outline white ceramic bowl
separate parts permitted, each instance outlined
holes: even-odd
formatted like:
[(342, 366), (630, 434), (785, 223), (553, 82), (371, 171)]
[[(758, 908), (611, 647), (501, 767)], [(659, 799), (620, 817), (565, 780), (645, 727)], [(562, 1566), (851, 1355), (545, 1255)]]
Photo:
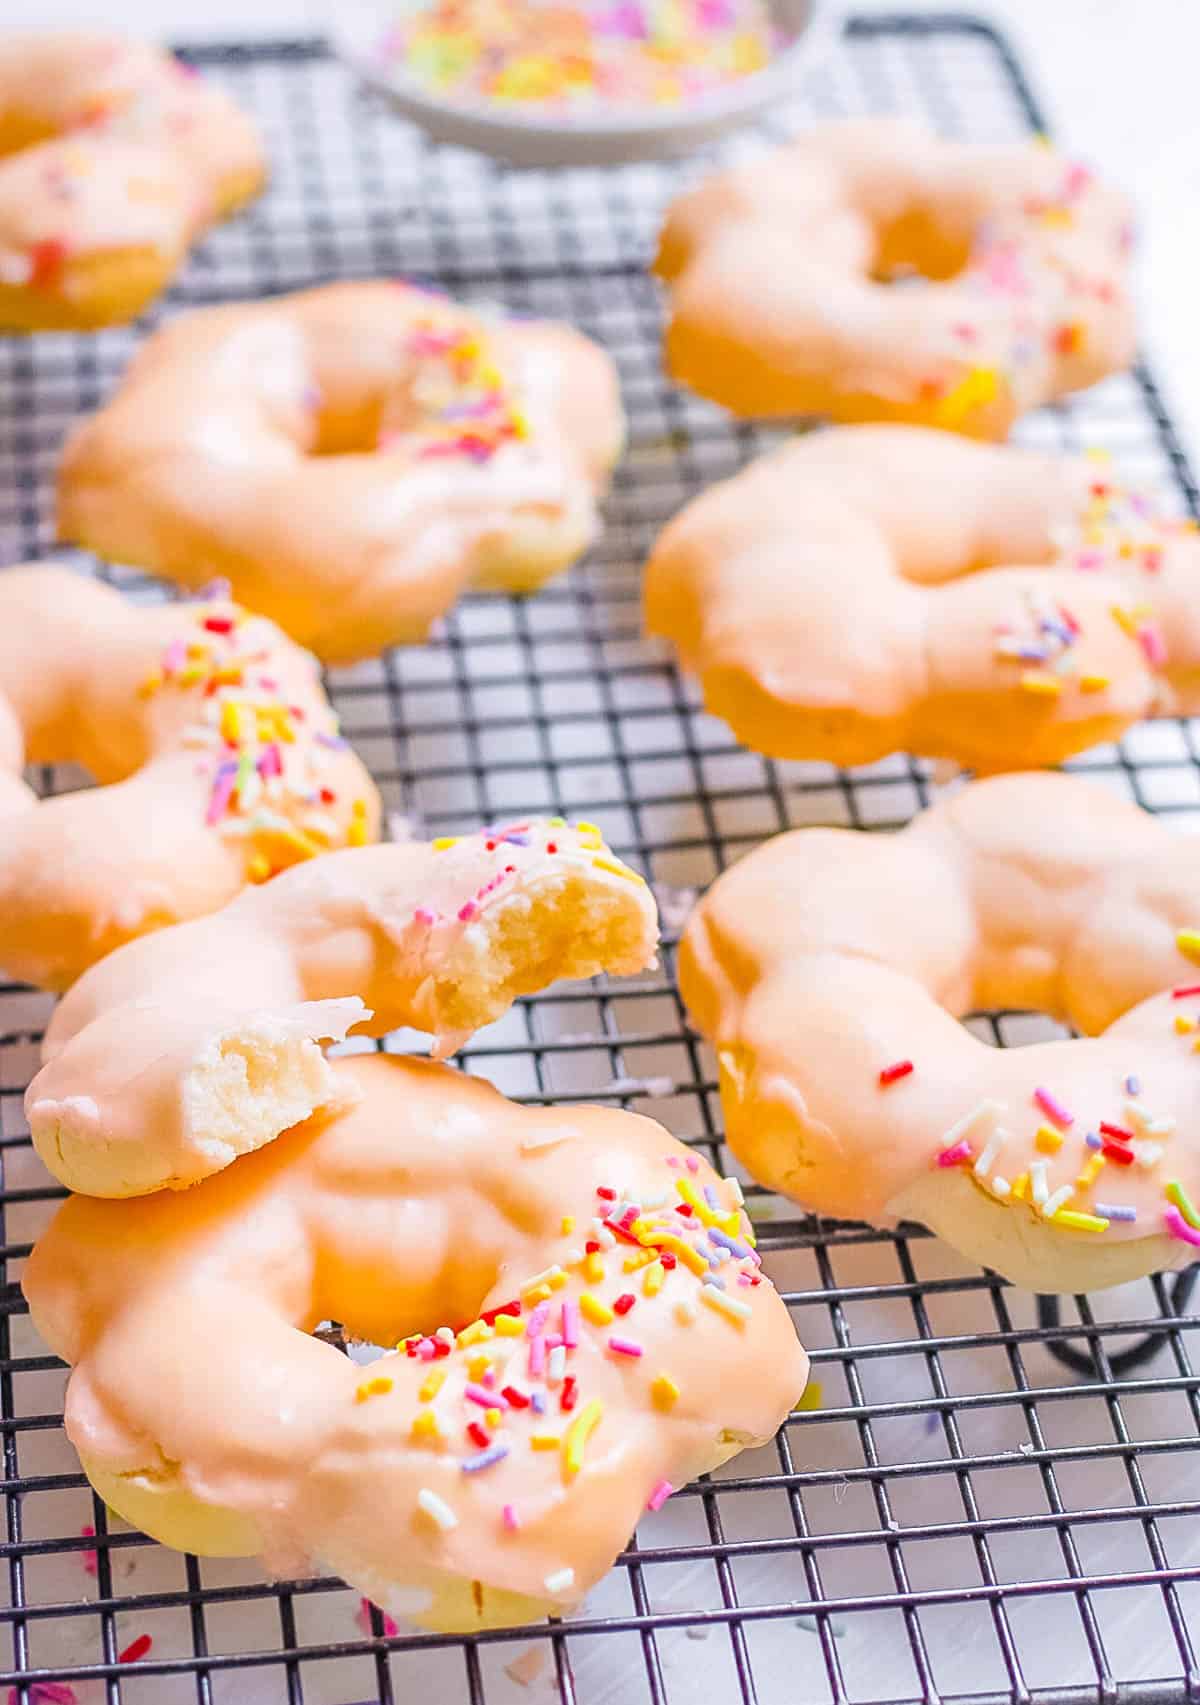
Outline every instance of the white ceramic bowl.
[(473, 148), (520, 166), (564, 166), (609, 165), (682, 155), (737, 128), (796, 92), (798, 77), (836, 44), (842, 24), (835, 0), (769, 0), (773, 19), (785, 41), (765, 68), (677, 107), (630, 109), (560, 118), (531, 108), (467, 104), (439, 98), (401, 69), (382, 64), (375, 49), (395, 11), (383, 0), (343, 0), (333, 8), (329, 28), (337, 52), (364, 80), (436, 141)]

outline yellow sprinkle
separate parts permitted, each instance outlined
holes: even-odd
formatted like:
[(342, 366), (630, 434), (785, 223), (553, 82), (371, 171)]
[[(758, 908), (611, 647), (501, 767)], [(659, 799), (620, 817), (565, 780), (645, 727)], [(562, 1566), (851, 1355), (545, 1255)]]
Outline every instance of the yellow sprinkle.
[(653, 1232), (645, 1235), (643, 1241), (650, 1246), (669, 1249), (698, 1277), (708, 1271), (708, 1262), (699, 1252), (681, 1238), (673, 1234), (664, 1232)]
[(388, 1377), (378, 1376), (361, 1383), (356, 1390), (356, 1402), (362, 1403), (375, 1396), (385, 1394), (391, 1391), (393, 1387), (393, 1381)]
[(1200, 1053), (1200, 1036), (1196, 1040), (1193, 1044), (1193, 1052)]
[(412, 1423), (411, 1434), (414, 1440), (422, 1441), (439, 1439), (441, 1435), (435, 1411), (431, 1408), (424, 1408), (417, 1413)]
[(446, 1374), (444, 1369), (438, 1368), (430, 1371), (419, 1388), (418, 1394), (420, 1401), (428, 1403), (436, 1396), (444, 1382)]
[(500, 1409), (492, 1406), (484, 1411), (484, 1419), (486, 1424), (492, 1428), (496, 1428), (501, 1425), (502, 1417), (502, 1413)]
[(352, 814), (356, 817), (366, 818), (367, 813), (367, 807), (365, 799), (361, 798), (357, 798), (353, 803), (352, 808)]
[(584, 834), (590, 834), (602, 839), (602, 832), (598, 825), (588, 820), (578, 820), (576, 824), (577, 831)]
[(567, 1236), (573, 1233), (575, 1226), (575, 1221), (574, 1216), (566, 1215), (562, 1218), (560, 1230), (562, 1235)]
[(588, 1440), (598, 1424), (603, 1414), (603, 1405), (600, 1399), (591, 1399), (575, 1416), (563, 1439), (562, 1456), (562, 1469), (564, 1480), (571, 1481), (580, 1470)]
[(491, 1365), (491, 1356), (486, 1352), (478, 1352), (468, 1358), (467, 1367), (469, 1378), (473, 1381), (478, 1382)]
[(795, 1407), (797, 1412), (812, 1412), (821, 1408), (823, 1396), (823, 1389), (820, 1382), (810, 1379)]
[(566, 1273), (560, 1266), (556, 1266), (551, 1272), (548, 1281), (551, 1290), (561, 1290), (568, 1282), (568, 1277)]
[(1104, 691), (1110, 684), (1110, 677), (1100, 674), (1086, 673), (1080, 677), (1080, 689), (1086, 693), (1094, 693)]
[(1077, 1186), (1081, 1189), (1090, 1189), (1106, 1163), (1106, 1157), (1101, 1153), (1093, 1153), (1085, 1167), (1076, 1180)]
[(674, 1380), (667, 1374), (661, 1372), (652, 1382), (650, 1388), (652, 1399), (657, 1407), (664, 1409), (672, 1407), (680, 1395), (680, 1389)]
[(139, 685), (137, 690), (140, 697), (147, 698), (151, 696), (161, 688), (164, 683), (163, 676), (159, 673), (154, 673), (144, 679)]
[(623, 1270), (628, 1273), (637, 1271), (657, 1259), (652, 1249), (643, 1249), (632, 1253), (623, 1260)]
[(1174, 1029), (1177, 1034), (1182, 1035), (1190, 1033), (1196, 1029), (1196, 1022), (1184, 1014), (1178, 1012), (1174, 1018)]
[(1035, 671), (1022, 672), (1019, 682), (1021, 689), (1029, 693), (1049, 697), (1058, 697), (1063, 689), (1062, 679)]
[(265, 882), (271, 876), (272, 868), (269, 860), (263, 853), (254, 853), (248, 862), (247, 873), (250, 881), (254, 883)]
[(434, 852), (446, 850), (458, 844), (460, 837), (453, 836), (451, 837), (439, 837), (434, 840), (432, 844)]
[(1112, 605), (1110, 610), (1115, 621), (1128, 636), (1136, 638), (1137, 632), (1137, 621), (1131, 612), (1118, 605)]
[(561, 1442), (560, 1435), (543, 1433), (531, 1433), (529, 1441), (531, 1448), (537, 1451), (556, 1451), (560, 1448)]
[(1176, 946), (1183, 955), (1194, 962), (1200, 963), (1200, 930), (1194, 929), (1184, 929), (1176, 933)]
[(360, 847), (367, 844), (368, 832), (366, 823), (361, 819), (356, 817), (349, 824), (347, 830), (347, 844), (352, 847)]
[(602, 1281), (605, 1275), (605, 1264), (599, 1251), (593, 1251), (586, 1256), (583, 1265), (585, 1277), (589, 1283), (598, 1283)]
[(1106, 1219), (1091, 1214), (1063, 1208), (1055, 1214), (1051, 1223), (1065, 1225), (1070, 1228), (1096, 1233), (1106, 1230), (1110, 1222)]
[(457, 1348), (466, 1348), (476, 1343), (490, 1339), (493, 1335), (492, 1328), (481, 1319), (472, 1323), (459, 1332), (456, 1339)]
[(964, 378), (938, 401), (933, 412), (935, 424), (952, 429), (957, 427), (971, 411), (995, 400), (999, 390), (997, 370), (986, 367), (976, 367), (967, 372)]
[[(222, 706), (220, 722), (220, 732), (223, 739), (234, 746), (240, 742), (242, 729), (240, 708), (235, 700), (226, 700)], [(179, 680), (184, 681), (182, 675)]]
[(588, 1291), (580, 1294), (579, 1303), (580, 1311), (589, 1322), (598, 1326), (610, 1324), (615, 1317), (612, 1309)]
[(637, 872), (617, 861), (601, 856), (595, 856), (592, 861), (595, 868), (640, 884), (645, 885), (645, 879)]
[(1029, 1178), (1028, 1173), (1023, 1173), (1013, 1182), (1011, 1194), (1013, 1199), (1025, 1202), (1028, 1198)]
[(193, 661), (206, 657), (208, 650), (208, 646), (198, 641), (192, 641), (187, 644), (186, 649), (186, 656)]
[(652, 1297), (658, 1294), (662, 1288), (665, 1281), (666, 1271), (662, 1265), (661, 1261), (655, 1260), (646, 1270), (643, 1282), (643, 1291), (646, 1296)]
[(524, 1329), (524, 1324), (519, 1318), (506, 1314), (500, 1314), (495, 1317), (494, 1328), (497, 1335), (508, 1337), (517, 1337), (523, 1335)]
[(1057, 1154), (1062, 1146), (1063, 1138), (1061, 1133), (1047, 1124), (1043, 1124), (1038, 1127), (1035, 1137), (1035, 1145), (1041, 1154), (1052, 1155)]
[(535, 1305), (549, 1299), (552, 1293), (550, 1284), (544, 1283), (528, 1289), (523, 1289), (521, 1293), (522, 1299), (525, 1303)]

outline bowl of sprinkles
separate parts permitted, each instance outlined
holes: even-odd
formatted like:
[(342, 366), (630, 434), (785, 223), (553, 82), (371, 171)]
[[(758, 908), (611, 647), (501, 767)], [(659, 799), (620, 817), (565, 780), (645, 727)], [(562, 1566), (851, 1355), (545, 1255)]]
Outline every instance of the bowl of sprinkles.
[(683, 154), (745, 123), (795, 91), (798, 77), (837, 36), (832, 7), (824, 0), (384, 0), (339, 7), (333, 27), (340, 54), (368, 83), (437, 141), (475, 148), (517, 165), (606, 165)]

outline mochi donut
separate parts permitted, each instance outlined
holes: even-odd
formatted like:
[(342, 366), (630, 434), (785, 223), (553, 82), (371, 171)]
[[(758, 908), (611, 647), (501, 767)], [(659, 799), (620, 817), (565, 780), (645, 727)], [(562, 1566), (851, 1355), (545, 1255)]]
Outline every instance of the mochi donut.
[(265, 175), (262, 145), (250, 120), (220, 91), (200, 81), (189, 67), (150, 44), (103, 33), (11, 34), (0, 40), (0, 330), (87, 329), (130, 320), (169, 283), (198, 234), (260, 192)]
[[(1063, 774), (1033, 773), (972, 782), (891, 836), (806, 828), (769, 840), (719, 879), (693, 914), (680, 949), (680, 987), (695, 1024), (715, 1043), (729, 1145), (761, 1181), (822, 1213), (889, 1226), (902, 1219), (924, 1223), (969, 1259), (1040, 1292), (1082, 1292), (1195, 1261), (1200, 1240), (1200, 871), (1194, 842), (1093, 784)], [(1084, 1037), (998, 1051), (973, 1038), (956, 1019), (983, 1008), (1037, 1009), (1071, 1023)]]
[(43, 1044), (44, 1065), (27, 1092), (26, 1108), (35, 1147), (50, 1170), (69, 1188), (97, 1196), (126, 1196), (191, 1185), (336, 1100), (339, 1082), (318, 1043), (409, 1026), (432, 1033), (442, 1056), (506, 1011), (514, 999), (563, 978), (636, 973), (656, 963), (657, 915), (647, 883), (611, 853), (594, 824), (549, 819), (495, 827), (475, 836), (350, 850), (291, 870), (264, 887), (246, 891), (218, 913), (126, 946), (82, 977), (55, 1011)]
[(565, 325), (492, 320), (406, 284), (378, 281), (337, 284), (261, 302), (218, 306), (180, 317), (144, 343), (112, 401), (68, 438), (59, 481), (58, 520), (61, 537), (189, 585), (212, 571), (227, 575), (238, 595), (329, 661), (357, 660), (395, 642), (418, 640), (468, 585), (529, 592), (577, 558), (597, 532), (596, 498), (622, 445), (623, 424), (613, 363), (599, 348)]
[(776, 757), (861, 765), (899, 749), (950, 759), (982, 771), (1053, 765), (1151, 715), (1200, 711), (1200, 540), (1193, 522), (1168, 519), (1149, 495), (1122, 487), (1104, 458), (1065, 458), (965, 441), (945, 432), (905, 426), (855, 426), (814, 433), (789, 443), (694, 500), (665, 530), (652, 553), (643, 586), (647, 627), (670, 640), (701, 682), (706, 706), (752, 748)]
[[(10, 975), (48, 989), (63, 990), (93, 963), (135, 937), (216, 910), (243, 888), (326, 851), (375, 839), (379, 817), (377, 790), (341, 735), (312, 658), (288, 641), (272, 623), (246, 612), (219, 592), (186, 604), (133, 605), (105, 584), (54, 567), (30, 566), (0, 571), (0, 964)], [(40, 800), (20, 777), (26, 762), (83, 765), (100, 786)]]
[[(519, 1108), (484, 1082), (429, 1062), (374, 1056), (336, 1062), (342, 1110), (322, 1113), (193, 1190), (129, 1203), (73, 1198), (62, 1207), (27, 1264), (23, 1285), (37, 1329), (71, 1364), (65, 1426), (96, 1492), (120, 1514), (166, 1544), (203, 1555), (258, 1555), (273, 1574), (324, 1563), (390, 1613), (448, 1632), (509, 1625), (570, 1608), (608, 1570), (640, 1518), (685, 1482), (773, 1435), (803, 1391), (808, 1366), (784, 1304), (761, 1270), (739, 1192), (652, 1120), (601, 1107)], [(311, 1333), (326, 1318), (390, 1352), (363, 1368)]]
[(918, 122), (890, 118), (819, 125), (786, 147), (726, 170), (677, 198), (667, 213), (655, 267), (672, 298), (665, 360), (675, 379), (741, 415), (824, 415), (840, 421), (888, 420), (938, 426), (980, 438), (1005, 438), (1018, 415), (1129, 366), (1134, 354), (1134, 322), (1126, 275), (1131, 223), (1125, 201), (1046, 144), (971, 145), (940, 139)]

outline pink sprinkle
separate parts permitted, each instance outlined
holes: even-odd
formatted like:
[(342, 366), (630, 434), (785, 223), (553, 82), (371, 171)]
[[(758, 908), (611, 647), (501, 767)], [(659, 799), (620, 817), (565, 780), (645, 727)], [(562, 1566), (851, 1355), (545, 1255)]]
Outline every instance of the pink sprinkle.
[[(41, 1681), (28, 1684), (26, 1695), (31, 1705), (77, 1705), (78, 1697), (74, 1690), (67, 1684)], [(18, 1693), (15, 1687), (10, 1689), (7, 1698), (8, 1705), (18, 1705)]]
[(666, 1157), (666, 1163), (669, 1168), (678, 1169), (680, 1161), (677, 1155), (670, 1155)]
[(1074, 1123), (1074, 1117), (1058, 1099), (1048, 1090), (1043, 1087), (1035, 1088), (1033, 1099), (1052, 1122), (1064, 1131)]
[(419, 924), (425, 927), (432, 927), (436, 920), (436, 915), (429, 907), (419, 906), (414, 910), (414, 920)]
[(1189, 1226), (1178, 1209), (1172, 1205), (1164, 1211), (1164, 1222), (1172, 1236), (1191, 1245), (1200, 1247), (1200, 1232)]
[(490, 1390), (479, 1384), (468, 1382), (463, 1390), (465, 1399), (484, 1408), (496, 1407), (502, 1409), (509, 1409), (509, 1403), (500, 1393)]
[(1164, 636), (1157, 623), (1145, 623), (1138, 628), (1138, 641), (1149, 664), (1154, 668), (1163, 668), (1167, 661), (1167, 649)]
[(545, 1348), (548, 1352), (563, 1346), (563, 1340), (560, 1334), (556, 1333), (548, 1333), (544, 1335)]
[(699, 1171), (699, 1161), (695, 1156), (689, 1154), (686, 1159), (686, 1164), (688, 1171), (694, 1174)]
[(528, 1371), (531, 1378), (539, 1378), (545, 1373), (546, 1351), (545, 1339), (541, 1336), (530, 1339), (528, 1349)]
[[(97, 1553), (96, 1548), (87, 1548), (82, 1554), (82, 1564), (86, 1573), (91, 1576), (96, 1576), (98, 1568)], [(93, 1525), (89, 1524), (82, 1527), (80, 1531), (80, 1536), (86, 1538), (94, 1538), (96, 1531)]]
[(629, 1339), (615, 1336), (610, 1336), (608, 1343), (609, 1350), (615, 1353), (633, 1357), (641, 1357), (644, 1353), (641, 1345)]
[(937, 1157), (937, 1164), (941, 1167), (947, 1168), (955, 1166), (971, 1158), (972, 1152), (969, 1142), (965, 1138), (949, 1148), (942, 1150)]
[(282, 776), (283, 772), (282, 756), (278, 744), (273, 742), (264, 748), (259, 757), (257, 766), (260, 774), (263, 778)]
[(508, 1531), (516, 1531), (520, 1526), (514, 1505), (510, 1504), (503, 1505), (502, 1516), (503, 1527)]
[(478, 909), (476, 902), (470, 899), (460, 908), (457, 915), (459, 920), (463, 922), (469, 922), (475, 915)]
[(648, 1511), (653, 1512), (659, 1511), (672, 1494), (674, 1489), (669, 1481), (662, 1479), (656, 1485), (648, 1498), (646, 1507)]
[(186, 660), (186, 648), (183, 639), (177, 638), (167, 646), (162, 659), (162, 670), (165, 675), (172, 675), (180, 669)]
[(225, 814), (231, 800), (236, 781), (236, 767), (231, 765), (218, 770), (211, 792), (205, 819), (207, 826), (215, 826)]
[(1105, 562), (1104, 554), (1100, 550), (1091, 549), (1080, 551), (1075, 557), (1075, 568), (1082, 571), (1090, 571), (1097, 570), (1103, 567)]
[(573, 1349), (577, 1347), (579, 1341), (578, 1332), (578, 1311), (576, 1305), (569, 1300), (563, 1302), (561, 1313), (561, 1342), (568, 1349)]
[[(365, 1635), (371, 1636), (374, 1632), (371, 1617), (372, 1611), (378, 1608), (365, 1596), (360, 1599), (359, 1607), (355, 1617), (356, 1624)], [(399, 1634), (399, 1626), (390, 1615), (380, 1610), (384, 1636), (390, 1638)]]
[(550, 1306), (548, 1302), (541, 1302), (531, 1313), (528, 1317), (525, 1330), (526, 1336), (531, 1339), (539, 1337), (543, 1331), (549, 1316)]
[(416, 1354), (422, 1361), (429, 1361), (434, 1359), (436, 1355), (436, 1346), (433, 1340), (427, 1337), (420, 1341), (417, 1347)]

